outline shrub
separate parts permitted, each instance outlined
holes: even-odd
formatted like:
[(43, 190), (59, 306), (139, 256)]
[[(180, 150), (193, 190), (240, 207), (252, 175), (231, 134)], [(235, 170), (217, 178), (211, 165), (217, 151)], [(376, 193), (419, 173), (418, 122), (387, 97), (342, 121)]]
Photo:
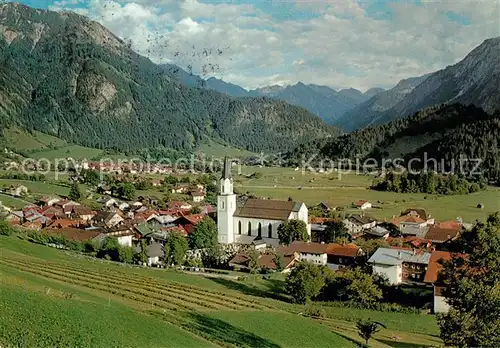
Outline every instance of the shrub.
[(9, 236), (11, 236), (13, 233), (14, 232), (12, 227), (5, 221), (4, 220), (0, 220), (0, 235)]
[(324, 309), (318, 307), (312, 306), (305, 308), (304, 314), (311, 317), (315, 317), (322, 318), (326, 317), (326, 313)]

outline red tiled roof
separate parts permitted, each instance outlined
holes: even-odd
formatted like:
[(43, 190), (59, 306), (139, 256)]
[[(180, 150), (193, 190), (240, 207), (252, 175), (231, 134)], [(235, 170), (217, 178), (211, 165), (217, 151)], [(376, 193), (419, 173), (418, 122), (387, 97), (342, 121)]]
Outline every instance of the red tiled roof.
[(57, 229), (73, 227), (84, 224), (84, 221), (80, 220), (64, 219), (57, 219), (52, 222), (47, 228), (50, 229)]
[(355, 257), (358, 253), (359, 247), (354, 244), (349, 244), (343, 245), (335, 243), (331, 243), (327, 245), (326, 252), (328, 255), (332, 255), (350, 257)]
[(322, 224), (326, 222), (333, 222), (336, 220), (333, 218), (329, 218), (317, 217), (311, 216), (310, 219), (310, 223), (317, 224)]
[(168, 232), (177, 232), (185, 236), (189, 235), (188, 234), (187, 230), (185, 229), (181, 226), (174, 226), (170, 227), (166, 227), (160, 228), (161, 231)]
[(442, 228), (438, 226), (431, 226), (427, 232), (424, 238), (431, 241), (441, 242), (445, 242), (449, 240), (451, 240), (455, 238), (459, 235), (460, 231), (460, 228)]
[(355, 203), (357, 207), (358, 205), (358, 207), (363, 205), (364, 204), (369, 202), (366, 200), (360, 200), (356, 202)]
[(96, 237), (101, 234), (101, 230), (87, 230), (72, 228), (62, 228), (57, 230), (51, 229), (44, 229), (43, 232), (50, 234), (56, 235), (60, 235), (64, 236), (66, 240), (75, 241), (84, 241), (92, 239)]
[(437, 225), (441, 228), (448, 229), (461, 229), (462, 227), (462, 223), (459, 222), (454, 220), (452, 220), (448, 221), (441, 222)]
[(427, 268), (427, 271), (424, 278), (424, 282), (429, 283), (433, 283), (437, 281), (439, 272), (442, 268), (442, 265), (440, 264), (440, 260), (450, 260), (455, 255), (459, 257), (465, 258), (468, 256), (465, 254), (453, 254), (449, 252), (443, 251), (433, 251), (430, 258)]
[(195, 225), (206, 217), (205, 215), (201, 214), (194, 214), (192, 215), (187, 215), (183, 216), (184, 218), (192, 224)]

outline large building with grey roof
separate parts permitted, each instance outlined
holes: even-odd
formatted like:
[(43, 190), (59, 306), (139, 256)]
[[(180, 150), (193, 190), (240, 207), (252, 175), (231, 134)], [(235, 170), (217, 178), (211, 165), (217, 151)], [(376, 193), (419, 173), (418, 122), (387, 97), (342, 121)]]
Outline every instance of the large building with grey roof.
[(431, 254), (431, 253), (413, 249), (413, 250), (398, 248), (378, 248), (376, 252), (372, 255), (368, 261), (372, 266), (374, 272), (387, 278), (390, 284), (396, 285), (399, 284), (422, 284), (424, 280)]
[(310, 234), (310, 226), (308, 220), (308, 210), (306, 205), (302, 202), (258, 199), (248, 199), (239, 205), (233, 190), (233, 180), (231, 174), (231, 161), (225, 158), (222, 176), (220, 180), (220, 193), (218, 196), (217, 209), (218, 238), (220, 243), (229, 244), (235, 243), (242, 244), (251, 244), (255, 239), (264, 241), (269, 245), (278, 245), (279, 241), (277, 231), (279, 225), (288, 220), (299, 220), (304, 221)]

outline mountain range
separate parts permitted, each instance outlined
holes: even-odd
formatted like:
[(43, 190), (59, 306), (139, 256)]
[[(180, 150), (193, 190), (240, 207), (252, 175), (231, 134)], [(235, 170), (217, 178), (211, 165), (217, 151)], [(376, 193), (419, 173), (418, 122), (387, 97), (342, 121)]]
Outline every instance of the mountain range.
[(35, 9), (16, 3), (0, 4), (0, 126), (4, 128), (12, 127), (40, 131), (74, 143), (97, 148), (125, 151), (159, 148), (190, 152), (206, 141), (212, 140), (252, 151), (281, 151), (313, 137), (327, 137), (338, 134), (338, 130), (325, 124), (321, 119), (302, 108), (269, 98), (234, 98), (211, 89), (191, 88), (182, 83), (164, 68), (137, 54), (124, 42), (98, 23), (72, 12), (57, 12)]
[(312, 84), (305, 84), (299, 81), (296, 85), (282, 86), (275, 85), (251, 90), (247, 90), (237, 85), (212, 77), (205, 79), (184, 70), (176, 65), (170, 64), (164, 64), (163, 67), (179, 81), (189, 87), (197, 87), (214, 90), (235, 97), (267, 97), (279, 100), (285, 101), (290, 104), (303, 107), (312, 113), (319, 116), (328, 124), (337, 124), (338, 119), (357, 105), (385, 90), (381, 88), (372, 88), (363, 93), (355, 88), (344, 89), (337, 91), (329, 87)]
[[(384, 160), (390, 165), (395, 164), (392, 160), (400, 160), (399, 164), (407, 168), (405, 164), (412, 163), (412, 169), (422, 169), (427, 162), (427, 170), (438, 170), (442, 172), (453, 171), (457, 172), (463, 169), (463, 174), (472, 174), (473, 169), (476, 177), (484, 177), (496, 184), (500, 184), (500, 152), (498, 151), (500, 142), (500, 110), (489, 114), (479, 107), (455, 103), (438, 105), (424, 109), (411, 116), (397, 119), (385, 124), (372, 126), (339, 136), (335, 138), (312, 141), (308, 144), (302, 144), (287, 155), (295, 163), (301, 163), (302, 157), (311, 158), (311, 154), (321, 154), (317, 159), (343, 160), (348, 159), (352, 161), (370, 159), (372, 165), (374, 160), (380, 164)], [(435, 168), (433, 160), (436, 160), (438, 168)], [(477, 163), (479, 167), (474, 168)]]
[(319, 116), (326, 122), (347, 131), (351, 131), (373, 125), (382, 124), (401, 117), (408, 116), (426, 107), (439, 104), (455, 103), (472, 104), (482, 107), (489, 113), (500, 107), (500, 37), (486, 40), (472, 51), (461, 61), (436, 72), (401, 80), (396, 86), (390, 89), (372, 88), (364, 93), (352, 88), (336, 91), (330, 87), (300, 83), (290, 86), (270, 86), (248, 91), (239, 86), (213, 78), (206, 80), (189, 74), (176, 66), (173, 70), (180, 70), (185, 77), (180, 79), (208, 89), (213, 89), (236, 97), (249, 96), (266, 96), (306, 108), (310, 112)]
[(459, 103), (466, 105), (472, 104), (481, 107), (488, 112), (493, 112), (500, 108), (500, 36), (486, 40), (473, 50), (463, 59), (457, 63), (439, 71), (414, 78), (403, 80), (393, 88), (377, 95), (348, 112), (335, 124), (347, 131), (351, 131), (375, 124), (382, 124), (401, 117), (408, 116), (426, 107), (442, 104)]

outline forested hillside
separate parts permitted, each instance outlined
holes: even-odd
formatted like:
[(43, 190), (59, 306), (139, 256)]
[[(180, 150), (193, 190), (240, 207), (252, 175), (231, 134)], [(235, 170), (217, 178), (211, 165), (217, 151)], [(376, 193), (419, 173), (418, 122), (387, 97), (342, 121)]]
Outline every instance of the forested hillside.
[(3, 126), (12, 125), (30, 130), (37, 130), (71, 142), (98, 148), (109, 148), (124, 151), (162, 147), (185, 151), (191, 150), (209, 137), (252, 151), (277, 151), (292, 147), (298, 142), (317, 137), (327, 137), (338, 132), (304, 109), (266, 98), (253, 98), (235, 99), (220, 93), (202, 88), (188, 88), (177, 81), (162, 68), (131, 50), (129, 45), (115, 36), (99, 24), (75, 13), (61, 13), (33, 9), (23, 5), (10, 3), (0, 5), (0, 118)]
[[(382, 158), (390, 159), (403, 158), (406, 163), (413, 158), (418, 158), (423, 162), (413, 162), (413, 168), (421, 168), (425, 159), (435, 158), (438, 162), (439, 170), (451, 170), (458, 171), (460, 156), (472, 159), (481, 159), (481, 164), (479, 168), (483, 176), (493, 181), (500, 181), (500, 111), (490, 115), (478, 107), (453, 104), (432, 107), (423, 110), (410, 117), (399, 119), (383, 125), (368, 127), (364, 129), (340, 136), (323, 144), (317, 141), (300, 147), (292, 152), (292, 158), (298, 159), (304, 154), (312, 154), (319, 151), (323, 157), (336, 160), (347, 158), (354, 160), (357, 156), (362, 159), (371, 158), (377, 159), (380, 163)], [(464, 170), (467, 172), (472, 170), (476, 163), (472, 160), (464, 163)], [(456, 167), (452, 168), (452, 161), (455, 161)]]

